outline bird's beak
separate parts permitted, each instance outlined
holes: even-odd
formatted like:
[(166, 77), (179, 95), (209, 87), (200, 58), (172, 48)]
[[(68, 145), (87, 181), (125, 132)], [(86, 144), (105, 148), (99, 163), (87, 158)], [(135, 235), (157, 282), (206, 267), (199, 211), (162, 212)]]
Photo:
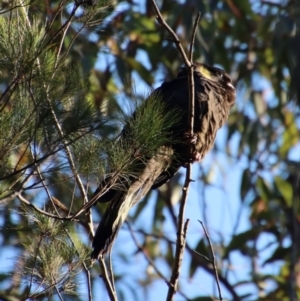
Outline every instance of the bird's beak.
[(231, 84), (233, 83), (228, 82), (227, 85), (228, 87), (234, 90), (235, 90), (235, 87)]

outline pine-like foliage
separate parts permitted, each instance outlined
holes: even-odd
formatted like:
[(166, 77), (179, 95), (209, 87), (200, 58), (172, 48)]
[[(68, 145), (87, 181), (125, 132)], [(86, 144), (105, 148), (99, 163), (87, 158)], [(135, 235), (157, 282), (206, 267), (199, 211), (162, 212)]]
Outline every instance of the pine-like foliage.
[[(16, 232), (20, 242), (18, 259), (19, 265), (14, 273), (16, 278), (15, 289), (10, 293), (17, 298), (29, 298), (43, 300), (57, 296), (77, 294), (77, 278), (82, 272), (88, 274), (87, 264), (90, 242), (87, 238), (90, 233), (92, 225), (88, 224), (85, 216), (73, 221), (61, 221), (66, 217), (80, 209), (88, 199), (90, 182), (94, 187), (98, 179), (113, 171), (118, 171), (117, 176), (124, 178), (137, 174), (137, 163), (155, 153), (160, 146), (171, 143), (168, 130), (176, 121), (177, 112), (167, 111), (159, 98), (154, 96), (135, 108), (134, 118), (126, 117), (121, 111), (113, 115), (107, 114), (107, 110), (97, 106), (94, 100), (89, 78), (81, 64), (68, 59), (68, 54), (72, 49), (72, 41), (65, 40), (64, 32), (70, 27), (80, 37), (86, 26), (97, 25), (108, 7), (106, 3), (100, 3), (89, 6), (85, 1), (70, 3), (61, 0), (57, 10), (69, 16), (59, 29), (53, 27), (51, 22), (42, 23), (35, 18), (33, 12), (43, 8), (34, 2), (24, 6), (15, 1), (0, 20), (0, 66), (3, 83), (0, 104), (0, 196), (3, 203), (7, 204), (2, 213), (10, 220), (3, 229), (4, 237), (10, 238), (9, 232)], [(120, 138), (120, 129), (126, 126), (126, 134)], [(12, 216), (17, 217), (20, 221), (15, 225)], [(85, 244), (78, 242), (84, 237)], [(17, 209), (23, 202), (22, 209)], [(14, 208), (13, 214), (9, 208)], [(79, 236), (81, 230), (85, 231)]]
[(76, 277), (78, 277), (83, 269), (87, 269), (88, 262), (84, 259), (88, 257), (89, 251), (78, 238), (76, 234), (70, 234), (66, 228), (66, 224), (31, 210), (25, 208), (18, 213), (25, 217), (25, 223), (24, 228), (18, 230), (20, 240), (24, 247), (23, 255), (19, 256), (22, 263), (17, 272), (22, 280), (22, 284), (25, 288), (24, 293), (27, 294), (28, 298), (35, 299), (51, 298), (51, 296), (60, 294), (63, 296), (76, 294)]

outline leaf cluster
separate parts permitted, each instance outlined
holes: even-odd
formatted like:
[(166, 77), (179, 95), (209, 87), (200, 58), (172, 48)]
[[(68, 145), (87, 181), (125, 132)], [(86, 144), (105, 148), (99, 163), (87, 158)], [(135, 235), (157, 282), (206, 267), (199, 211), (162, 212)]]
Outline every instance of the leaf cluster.
[(25, 249), (23, 261), (23, 267), (18, 271), (23, 279), (24, 284), (26, 285), (24, 290), (29, 298), (40, 298), (43, 296), (49, 296), (58, 294), (65, 295), (72, 295), (77, 294), (75, 281), (77, 276), (81, 273), (83, 266), (83, 262), (86, 261), (89, 255), (85, 246), (76, 239), (76, 236), (71, 236), (66, 227), (60, 222), (33, 211), (26, 209), (19, 213), (24, 216), (27, 222), (23, 229), (19, 229), (20, 239)]

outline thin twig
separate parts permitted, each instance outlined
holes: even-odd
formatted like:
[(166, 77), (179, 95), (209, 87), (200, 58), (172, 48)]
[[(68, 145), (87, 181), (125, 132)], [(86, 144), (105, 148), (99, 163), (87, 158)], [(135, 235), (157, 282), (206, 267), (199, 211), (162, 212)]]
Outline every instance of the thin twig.
[[(169, 280), (162, 274), (158, 268), (147, 254), (143, 248), (138, 242), (131, 226), (129, 222), (127, 222), (127, 225), (128, 227), (132, 238), (139, 251), (141, 251), (145, 259), (152, 268), (153, 268), (160, 278), (161, 278), (169, 285), (170, 285)], [(187, 300), (188, 300), (188, 298), (183, 292), (179, 290), (178, 293)], [(142, 234), (146, 235), (145, 233)]]
[(79, 7), (80, 6), (75, 3), (74, 4), (72, 11), (70, 13), (69, 17), (65, 22), (65, 23), (61, 25), (61, 26), (52, 37), (47, 43), (46, 46), (49, 45), (51, 45), (56, 38), (65, 27), (70, 23), (72, 19), (75, 15), (77, 10)]
[[(192, 136), (193, 138), (194, 130), (194, 125), (195, 97), (194, 76), (193, 55), (193, 49), (197, 27), (198, 24), (200, 19), (200, 13), (199, 11), (195, 21), (193, 29), (192, 38), (189, 51), (189, 55), (190, 65), (188, 69), (189, 92), (189, 101), (188, 122), (188, 132), (191, 138)], [(191, 152), (193, 151), (193, 147), (191, 147)], [(190, 174), (189, 179), (191, 179), (191, 175)], [(187, 173), (186, 178), (188, 175)]]
[(155, 1), (156, 0), (151, 0), (153, 6), (157, 15), (156, 18), (159, 23), (170, 33), (183, 59), (186, 66), (189, 67), (191, 66), (191, 63), (188, 58), (183, 48), (179, 39), (176, 34), (172, 29), (166, 22), (163, 18), (161, 14)]
[(11, 12), (17, 8), (25, 6), (28, 6), (34, 2), (34, 0), (30, 1), (26, 4), (24, 0), (24, 5), (23, 3), (20, 5), (16, 5), (6, 10), (2, 10), (5, 8), (4, 4), (2, 4), (2, 8), (0, 8), (0, 15), (3, 14), (8, 14), (6, 13)]
[[(17, 196), (19, 200), (32, 208), (36, 211), (46, 216), (57, 219), (62, 220), (70, 220), (70, 217), (60, 217), (56, 215), (52, 214), (41, 209), (32, 204), (26, 199), (22, 196), (20, 192), (16, 192), (16, 198)], [(78, 221), (80, 220), (75, 220)]]
[[(66, 28), (62, 29), (63, 33), (62, 32), (62, 37), (60, 42), (59, 47), (57, 51), (56, 57), (55, 64), (54, 68), (56, 72), (57, 68), (59, 59), (60, 54), (61, 56), (61, 52), (63, 44), (63, 43), (65, 39), (66, 34), (71, 24), (71, 19), (66, 26)], [(53, 76), (52, 77), (53, 79)]]
[[(43, 210), (37, 207), (31, 203), (25, 198), (22, 196), (20, 191), (19, 191), (15, 193), (15, 196), (18, 197), (19, 200), (28, 206), (32, 208), (36, 211), (50, 218), (53, 218), (57, 220), (64, 221), (70, 221), (71, 219), (76, 222), (78, 222), (85, 228), (87, 232), (91, 232), (90, 231), (89, 225), (80, 219), (72, 219), (72, 216), (62, 216), (58, 214), (58, 215), (53, 214)], [(65, 212), (67, 212), (68, 211), (64, 210), (64, 205), (58, 200), (54, 197), (52, 196), (51, 200), (61, 209)]]
[(34, 258), (34, 261), (32, 266), (32, 270), (30, 278), (28, 290), (27, 297), (31, 296), (30, 295), (30, 292), (33, 285), (34, 270), (36, 265), (39, 251), (40, 245), (43, 239), (43, 237), (41, 236), (39, 241), (36, 247)]
[(112, 252), (109, 252), (108, 257), (108, 263), (110, 274), (112, 287), (114, 291), (116, 291), (114, 279), (114, 275), (113, 270), (111, 256)]
[(83, 261), (83, 264), (85, 271), (87, 279), (87, 285), (88, 289), (89, 301), (92, 301), (93, 300), (92, 295), (91, 275), (89, 269)]
[(193, 250), (194, 253), (203, 258), (208, 262), (211, 263), (213, 262), (206, 256), (200, 253), (195, 250)]
[(129, 229), (129, 231), (134, 242), (139, 251), (141, 251), (149, 265), (151, 265), (155, 271), (160, 277), (161, 278), (167, 283), (169, 283), (168, 279), (162, 274), (153, 262), (145, 252), (143, 248), (139, 243), (137, 240), (136, 236), (134, 235), (133, 230), (129, 222), (127, 222), (127, 225)]
[[(196, 263), (196, 267), (200, 267), (204, 269), (207, 273), (213, 276), (214, 276), (214, 271), (212, 271), (211, 266), (207, 264), (207, 262), (211, 263), (210, 259), (209, 259), (205, 256), (202, 255), (198, 256), (198, 252), (196, 252), (187, 242), (186, 244), (186, 249), (194, 262)], [(238, 294), (235, 291), (232, 285), (229, 283), (227, 278), (219, 274), (219, 278), (220, 282), (227, 290), (232, 296), (232, 300), (237, 301), (242, 301)], [(144, 230), (140, 229), (136, 231), (142, 234), (147, 235), (153, 237), (157, 239), (161, 239), (168, 243), (169, 244), (173, 245), (175, 243), (165, 236), (146, 232)], [(171, 216), (176, 216), (172, 207), (167, 208), (169, 209)], [(174, 225), (176, 226), (177, 224), (176, 220), (173, 220)], [(173, 213), (170, 212), (173, 211)]]
[(211, 241), (207, 231), (202, 221), (199, 220), (200, 223), (205, 233), (207, 239), (209, 243), (210, 248), (212, 256), (212, 260), (209, 261), (212, 263), (215, 274), (215, 276), (217, 284), (219, 295), (219, 300), (221, 301), (223, 300), (222, 295), (220, 284), (218, 273), (217, 269), (216, 264), (215, 256)]
[(175, 259), (172, 270), (172, 274), (170, 279), (168, 292), (166, 300), (168, 301), (172, 301), (177, 291), (178, 282), (180, 273), (180, 270), (183, 258), (185, 248), (186, 240), (187, 226), (188, 228), (189, 219), (187, 219), (183, 227), (183, 220), (185, 208), (185, 204), (187, 197), (188, 193), (188, 189), (187, 188), (185, 195), (181, 201), (180, 212), (179, 211), (178, 221), (176, 249), (175, 255)]
[[(13, 191), (6, 195), (2, 197), (0, 197), (0, 204), (6, 202), (13, 200), (17, 195), (17, 194), (22, 192), (26, 190), (27, 188), (28, 187), (24, 188), (25, 184), (33, 177), (34, 171), (32, 170), (31, 169), (30, 173), (25, 176), (24, 180), (20, 183), (19, 184), (21, 188), (16, 192), (17, 191)], [(14, 185), (20, 181), (21, 177), (23, 177), (24, 173), (22, 175), (18, 176), (16, 180), (7, 188), (7, 191), (11, 191), (12, 190)]]
[(106, 287), (109, 297), (111, 301), (117, 301), (117, 298), (116, 293), (109, 278), (108, 271), (107, 273), (107, 268), (104, 260), (102, 256), (99, 257), (99, 262), (103, 272), (103, 275), (101, 275), (102, 278)]
[[(48, 197), (50, 201), (51, 199), (52, 204), (57, 215), (60, 216), (58, 211), (52, 199), (50, 192), (40, 171), (39, 165), (37, 165), (36, 168), (37, 173), (42, 183), (43, 187), (46, 192), (46, 193)], [(31, 150), (32, 159), (35, 160), (34, 156)]]
[(56, 291), (58, 296), (59, 296), (60, 301), (64, 301), (64, 300), (61, 295), (58, 288), (57, 289), (57, 285), (54, 286), (54, 287)]
[[(63, 221), (68, 221), (72, 220), (76, 222), (78, 222), (88, 231), (90, 231), (90, 229), (82, 220), (78, 219), (73, 219), (72, 216), (62, 216), (53, 214), (43, 210), (37, 207), (31, 203), (25, 198), (22, 195), (20, 191), (18, 191), (13, 195), (16, 197), (22, 202), (28, 206), (32, 208), (36, 211), (48, 217)], [(54, 198), (53, 196), (52, 198)]]
[(197, 28), (198, 25), (200, 20), (201, 14), (202, 13), (198, 12), (197, 17), (196, 17), (193, 29), (191, 42), (189, 50), (189, 59), (192, 63), (193, 59), (193, 50)]
[(67, 228), (64, 228), (64, 230), (66, 234), (70, 240), (74, 248), (75, 249), (78, 256), (78, 257), (81, 261), (81, 263), (85, 272), (87, 280), (87, 284), (88, 292), (89, 299), (87, 300), (91, 301), (93, 300), (92, 295), (91, 278), (90, 272), (89, 269), (84, 260), (82, 260), (81, 259), (80, 253), (77, 248), (76, 245), (73, 240)]
[(88, 22), (88, 19), (76, 33), (71, 40), (66, 50), (65, 49), (65, 53), (62, 56), (60, 60), (60, 62), (63, 62), (69, 53), (69, 52), (72, 47), (75, 40), (79, 35), (84, 27), (86, 27), (86, 23)]

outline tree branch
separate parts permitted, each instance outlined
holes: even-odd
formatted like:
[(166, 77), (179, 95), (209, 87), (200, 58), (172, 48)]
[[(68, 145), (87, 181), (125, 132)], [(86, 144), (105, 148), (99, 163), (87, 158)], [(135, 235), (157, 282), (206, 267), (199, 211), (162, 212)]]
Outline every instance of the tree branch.
[[(183, 189), (182, 200), (181, 198), (179, 213), (178, 217), (177, 232), (177, 239), (175, 255), (175, 261), (173, 266), (167, 298), (168, 301), (174, 300), (173, 299), (177, 289), (179, 275), (182, 262), (186, 239), (186, 233), (188, 224), (188, 220), (184, 223), (184, 217), (185, 207), (188, 195), (189, 189), (189, 185), (191, 181), (192, 169), (192, 165), (190, 162), (187, 167), (185, 182)], [(192, 38), (190, 47), (189, 52), (189, 56), (188, 58), (183, 48), (179, 39), (176, 34), (170, 27), (163, 18), (154, 0), (152, 0), (153, 6), (157, 15), (156, 17), (158, 21), (172, 36), (177, 48), (180, 53), (188, 71), (189, 93), (189, 109), (187, 129), (188, 129), (188, 134), (192, 137), (194, 133), (194, 104), (195, 100), (194, 81), (194, 68), (192, 61), (193, 47), (195, 39), (196, 30), (200, 19), (200, 13), (198, 13), (193, 29)], [(192, 146), (191, 148), (191, 154), (192, 152)]]
[[(206, 263), (211, 261), (209, 259), (201, 254), (200, 256), (194, 251), (195, 250), (188, 245), (190, 244), (186, 244), (186, 248), (189, 254), (193, 259), (193, 260), (197, 261), (198, 266), (203, 268), (205, 271), (213, 276), (215, 276), (213, 271), (210, 266), (209, 267)], [(232, 300), (239, 301), (241, 301), (241, 299), (236, 292), (234, 288), (223, 275), (218, 275), (220, 282), (228, 291), (232, 296)], [(174, 211), (172, 206), (168, 206), (168, 209), (173, 221), (173, 222), (176, 227), (176, 219)], [(165, 240), (170, 243), (172, 242), (165, 236), (161, 236), (157, 238), (161, 238)], [(140, 232), (144, 234), (144, 233), (141, 229)], [(148, 233), (147, 233), (147, 235), (153, 235)], [(204, 262), (202, 259), (203, 257), (205, 260)]]
[(186, 54), (183, 48), (179, 39), (176, 34), (172, 29), (166, 22), (163, 18), (161, 14), (155, 1), (156, 0), (151, 0), (153, 6), (157, 15), (156, 16), (157, 21), (170, 33), (182, 57), (184, 62), (187, 67), (191, 67), (191, 63)]
[[(109, 297), (111, 301), (117, 301), (117, 296), (111, 281), (110, 281), (105, 262), (102, 256), (100, 256), (99, 261), (100, 265), (102, 269), (103, 275), (101, 275), (101, 277), (103, 280), (107, 290)], [(112, 276), (113, 278), (113, 275)]]
[[(127, 225), (128, 227), (132, 238), (139, 251), (141, 251), (145, 259), (149, 265), (153, 267), (153, 268), (160, 278), (161, 278), (169, 285), (170, 285), (169, 281), (160, 271), (153, 261), (147, 254), (143, 248), (139, 243), (137, 239), (129, 222), (127, 222)], [(187, 300), (188, 300), (188, 298), (183, 292), (179, 290), (178, 293)], [(144, 232), (143, 234), (145, 234)]]
[(193, 29), (191, 42), (189, 50), (189, 57), (188, 57), (190, 62), (194, 61), (193, 60), (193, 50), (197, 28), (198, 25), (200, 20), (201, 14), (202, 13), (198, 12), (197, 17), (196, 17)]
[(222, 301), (223, 300), (222, 295), (221, 289), (220, 287), (220, 283), (218, 275), (218, 271), (217, 270), (215, 256), (211, 241), (207, 231), (202, 221), (199, 221), (205, 233), (207, 239), (209, 243), (210, 248), (212, 256), (212, 260), (208, 260), (212, 263), (215, 274), (215, 277), (218, 289), (219, 297), (220, 301)]
[[(180, 270), (184, 254), (185, 247), (186, 241), (186, 236), (189, 219), (187, 219), (183, 228), (183, 224), (184, 212), (185, 204), (183, 204), (180, 209), (181, 209), (180, 212), (178, 222), (178, 228), (177, 237), (176, 248), (175, 261), (173, 266), (172, 273), (169, 285), (169, 288), (166, 301), (172, 301), (177, 291), (178, 282), (179, 278)], [(185, 198), (186, 201), (187, 196), (187, 192), (184, 198)], [(186, 202), (181, 202), (184, 203)]]

